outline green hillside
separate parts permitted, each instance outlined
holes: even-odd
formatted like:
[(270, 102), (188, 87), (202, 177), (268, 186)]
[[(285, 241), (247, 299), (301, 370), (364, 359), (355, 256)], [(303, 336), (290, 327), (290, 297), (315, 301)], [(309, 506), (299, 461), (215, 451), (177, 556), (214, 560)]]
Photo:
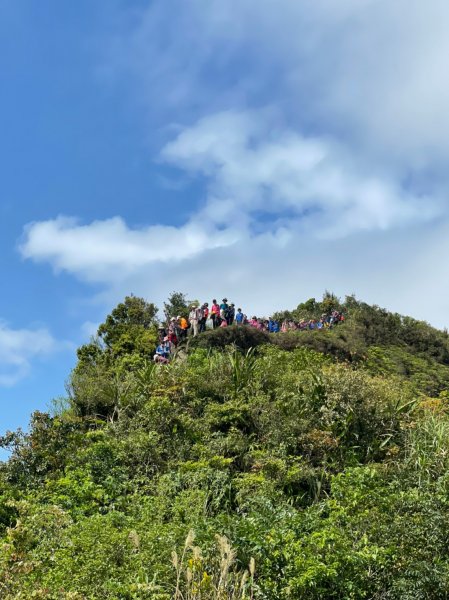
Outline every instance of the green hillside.
[(312, 299), (276, 316), (279, 320), (316, 318), (334, 308), (345, 314), (345, 322), (329, 330), (269, 334), (243, 325), (208, 331), (183, 343), (170, 365), (154, 365), (151, 357), (157, 341), (157, 308), (141, 299), (129, 296), (105, 320), (96, 339), (78, 350), (78, 362), (67, 383), (67, 397), (53, 402), (49, 413), (35, 412), (28, 433), (17, 431), (0, 438), (0, 445), (11, 452), (8, 462), (0, 464), (0, 599), (107, 599), (133, 600), (286, 599), (407, 599), (449, 599), (449, 335), (429, 325), (347, 297), (344, 302), (329, 293), (319, 302)]

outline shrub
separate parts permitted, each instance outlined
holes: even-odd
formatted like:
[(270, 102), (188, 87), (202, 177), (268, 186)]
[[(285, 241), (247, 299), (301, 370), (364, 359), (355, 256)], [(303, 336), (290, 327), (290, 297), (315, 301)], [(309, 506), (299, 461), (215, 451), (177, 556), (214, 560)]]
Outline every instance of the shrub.
[(226, 328), (218, 328), (214, 330), (207, 331), (195, 338), (191, 338), (189, 342), (189, 347), (212, 348), (223, 349), (230, 345), (234, 345), (241, 350), (245, 351), (270, 342), (270, 335), (253, 327), (247, 326), (240, 326), (234, 325)]

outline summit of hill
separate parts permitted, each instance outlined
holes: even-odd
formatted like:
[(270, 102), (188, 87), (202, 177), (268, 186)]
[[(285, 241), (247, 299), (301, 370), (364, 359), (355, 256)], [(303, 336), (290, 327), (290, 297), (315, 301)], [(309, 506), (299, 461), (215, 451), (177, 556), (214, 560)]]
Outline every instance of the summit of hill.
[(278, 332), (237, 324), (188, 336), (177, 345), (167, 364), (154, 363), (153, 355), (163, 329), (177, 316), (187, 315), (191, 302), (177, 292), (165, 303), (162, 317), (154, 304), (130, 295), (109, 314), (93, 339), (78, 349), (78, 361), (67, 382), (67, 397), (53, 401), (48, 412), (34, 412), (28, 432), (9, 432), (0, 439), (0, 446), (10, 452), (10, 459), (0, 465), (0, 598), (158, 600), (383, 598), (394, 599), (446, 598), (449, 592), (449, 476), (449, 335), (424, 323), (348, 297), (342, 300), (327, 292), (321, 300), (310, 299), (271, 318), (279, 323), (314, 322), (335, 311), (345, 319), (320, 329), (287, 327)]

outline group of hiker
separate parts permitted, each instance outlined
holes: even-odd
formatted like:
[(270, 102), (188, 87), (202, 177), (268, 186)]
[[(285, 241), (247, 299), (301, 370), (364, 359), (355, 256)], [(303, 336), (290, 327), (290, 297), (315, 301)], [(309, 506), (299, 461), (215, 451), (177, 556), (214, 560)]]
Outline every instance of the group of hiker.
[(314, 330), (329, 329), (341, 322), (344, 322), (345, 318), (341, 312), (334, 310), (329, 314), (323, 313), (320, 319), (313, 319), (307, 320), (303, 319), (299, 321), (289, 320), (283, 320), (281, 327), (281, 332), (285, 332), (295, 330)]
[(335, 310), (328, 314), (323, 314), (320, 319), (302, 320), (298, 321), (285, 319), (280, 325), (278, 320), (273, 318), (267, 319), (254, 316), (249, 319), (240, 307), (236, 309), (234, 303), (229, 303), (225, 297), (220, 304), (216, 299), (212, 300), (211, 306), (206, 302), (201, 305), (197, 303), (192, 304), (189, 308), (188, 318), (181, 315), (169, 317), (165, 326), (163, 324), (159, 329), (159, 342), (154, 357), (154, 362), (165, 363), (169, 362), (171, 355), (179, 343), (186, 339), (188, 335), (196, 336), (208, 329), (222, 328), (232, 326), (250, 326), (269, 333), (285, 332), (299, 330), (318, 330), (331, 328), (344, 320), (343, 314)]

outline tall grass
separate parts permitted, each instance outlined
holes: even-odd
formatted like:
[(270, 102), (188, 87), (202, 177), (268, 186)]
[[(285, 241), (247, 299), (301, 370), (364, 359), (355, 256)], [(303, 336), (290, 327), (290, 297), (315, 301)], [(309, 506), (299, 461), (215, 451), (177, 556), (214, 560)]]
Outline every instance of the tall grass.
[(217, 551), (216, 556), (209, 560), (205, 559), (200, 548), (194, 545), (195, 535), (191, 529), (186, 539), (181, 555), (174, 551), (172, 555), (172, 563), (176, 573), (176, 586), (172, 600), (253, 600), (254, 594), (255, 560), (251, 559), (247, 570), (241, 571), (236, 566), (236, 554), (229, 541), (225, 536), (216, 535)]
[(437, 478), (446, 472), (449, 466), (449, 421), (438, 415), (436, 416), (432, 415), (423, 418), (410, 430), (406, 444), (405, 463), (414, 472), (416, 485), (421, 486), (423, 482)]
[(243, 353), (235, 347), (228, 354), (231, 370), (231, 378), (233, 395), (236, 396), (249, 384), (253, 376), (256, 366), (256, 359), (253, 347)]

